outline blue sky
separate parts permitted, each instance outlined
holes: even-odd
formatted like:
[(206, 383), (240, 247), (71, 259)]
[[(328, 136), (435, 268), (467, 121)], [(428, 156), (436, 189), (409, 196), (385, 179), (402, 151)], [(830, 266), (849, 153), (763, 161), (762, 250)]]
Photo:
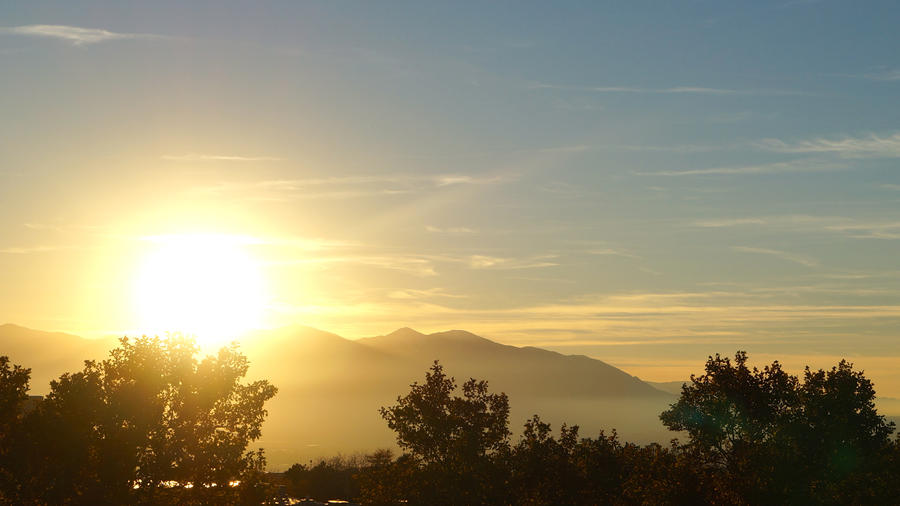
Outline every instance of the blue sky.
[(0, 5), (0, 207), (0, 284), (0, 320), (94, 335), (132, 329), (131, 280), (151, 237), (212, 233), (234, 238), (261, 263), (267, 280), (266, 326), (303, 322), (354, 337), (382, 333), (406, 324), (424, 331), (461, 327), (510, 344), (532, 344), (601, 358), (648, 379), (677, 379), (698, 368), (707, 354), (745, 349), (761, 361), (779, 358), (792, 367), (829, 365), (848, 355), (895, 395), (900, 395), (900, 334), (900, 174), (900, 62), (897, 3), (820, 1), (775, 2), (286, 2), (21, 3)]

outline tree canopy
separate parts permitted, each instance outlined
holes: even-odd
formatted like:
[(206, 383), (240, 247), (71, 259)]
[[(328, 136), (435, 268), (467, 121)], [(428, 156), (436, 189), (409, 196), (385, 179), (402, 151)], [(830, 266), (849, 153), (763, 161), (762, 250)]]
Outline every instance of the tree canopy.
[(731, 489), (751, 502), (771, 501), (785, 503), (809, 504), (826, 502), (839, 496), (854, 502), (871, 502), (879, 492), (871, 487), (855, 485), (863, 477), (878, 474), (892, 448), (890, 438), (895, 426), (875, 410), (875, 391), (871, 381), (844, 360), (830, 370), (805, 370), (802, 380), (785, 372), (777, 361), (761, 370), (747, 367), (747, 353), (738, 351), (733, 363), (726, 357), (709, 357), (703, 375), (691, 378), (691, 382), (684, 385), (680, 399), (659, 416), (668, 429), (687, 432), (690, 446), (705, 465), (717, 468)]
[[(65, 374), (51, 384), (50, 394), (9, 432), (17, 441), (10, 453), (15, 457), (16, 481), (1, 493), (17, 502), (72, 504), (161, 503), (177, 495), (180, 502), (218, 502), (235, 502), (246, 488), (234, 487), (238, 482), (252, 480), (264, 463), (261, 452), (247, 452), (248, 444), (259, 437), (265, 414), (264, 403), (276, 394), (276, 388), (264, 380), (242, 383), (250, 364), (234, 345), (222, 349), (215, 355), (197, 359), (198, 349), (192, 340), (175, 336), (165, 340), (157, 337), (123, 338), (107, 359), (100, 362), (86, 361), (82, 371)], [(4, 390), (9, 381), (5, 374), (0, 379)]]

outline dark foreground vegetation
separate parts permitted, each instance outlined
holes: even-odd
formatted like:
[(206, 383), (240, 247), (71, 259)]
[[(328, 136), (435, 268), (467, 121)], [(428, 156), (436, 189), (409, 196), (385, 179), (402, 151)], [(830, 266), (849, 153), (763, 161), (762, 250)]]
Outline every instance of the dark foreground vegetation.
[(332, 459), (313, 466), (295, 465), (285, 473), (289, 491), (302, 497), (350, 497), (371, 505), (420, 504), (425, 505), (582, 505), (605, 504), (641, 505), (756, 504), (900, 504), (900, 445), (889, 437), (895, 428), (875, 411), (873, 384), (845, 361), (828, 371), (805, 371), (802, 380), (785, 372), (777, 362), (761, 370), (748, 368), (746, 354), (739, 352), (733, 361), (717, 356), (708, 360), (705, 373), (684, 386), (680, 399), (659, 417), (668, 428), (687, 434), (687, 441), (642, 446), (620, 441), (615, 432), (582, 438), (577, 426), (561, 426), (557, 434), (536, 415), (526, 422), (521, 437), (513, 444), (508, 427), (509, 403), (505, 395), (489, 393), (486, 382), (469, 380), (458, 396), (455, 382), (437, 362), (426, 375), (425, 384), (413, 384), (409, 393), (381, 411), (404, 453), (397, 458), (388, 450), (377, 451), (363, 459)]
[(260, 436), (260, 428), (266, 413), (262, 405), (277, 392), (266, 380), (245, 384), (240, 383), (248, 368), (248, 360), (231, 346), (198, 362), (194, 341), (178, 338), (163, 339), (146, 337), (135, 340), (124, 339), (104, 362), (87, 361), (82, 371), (62, 376), (51, 384), (50, 393), (38, 403), (27, 397), (30, 370), (10, 365), (7, 357), (0, 357), (0, 503), (23, 505), (208, 504), (261, 503), (268, 493), (261, 484), (265, 463), (262, 452), (247, 452), (247, 445)]
[(577, 427), (564, 425), (556, 432), (536, 414), (526, 422), (521, 437), (511, 440), (508, 396), (490, 392), (487, 382), (471, 379), (459, 387), (437, 362), (395, 405), (381, 408), (381, 415), (396, 434), (401, 455), (385, 449), (365, 456), (324, 460), (315, 465), (295, 465), (279, 476), (264, 473), (264, 454), (246, 449), (258, 437), (266, 412), (263, 404), (277, 392), (266, 380), (242, 384), (249, 363), (233, 346), (200, 361), (191, 340), (147, 338), (124, 339), (106, 361), (85, 363), (84, 369), (53, 381), (49, 395), (38, 401), (27, 396), (30, 372), (0, 356), (0, 504), (287, 504), (287, 497), (344, 498), (371, 505), (806, 504), (900, 504), (900, 444), (890, 437), (894, 427), (875, 412), (873, 384), (845, 361), (828, 371), (807, 369), (801, 378), (785, 373), (777, 362), (760, 370), (748, 367), (746, 354), (739, 352), (734, 358), (709, 357), (704, 374), (685, 385), (677, 402), (659, 416), (666, 427), (686, 435), (686, 441), (642, 446), (619, 441), (615, 431), (584, 438)]

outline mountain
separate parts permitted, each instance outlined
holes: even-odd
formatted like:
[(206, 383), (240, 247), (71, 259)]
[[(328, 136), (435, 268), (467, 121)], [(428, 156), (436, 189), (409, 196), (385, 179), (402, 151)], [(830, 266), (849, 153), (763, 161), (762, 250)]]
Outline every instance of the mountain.
[[(310, 327), (292, 326), (279, 329), (251, 332), (240, 338), (241, 349), (251, 361), (250, 379), (266, 378), (279, 388), (279, 393), (267, 406), (269, 413), (259, 446), (265, 447), (270, 466), (277, 469), (315, 457), (394, 446), (395, 439), (378, 413), (378, 408), (395, 403), (398, 396), (406, 394), (412, 381), (423, 382), (426, 371), (436, 359), (459, 384), (471, 377), (488, 380), (490, 391), (507, 393), (511, 404), (510, 425), (516, 432), (528, 417), (537, 413), (557, 430), (562, 422), (580, 425), (582, 435), (595, 435), (601, 430), (618, 429), (623, 440), (639, 442), (666, 441), (673, 436), (659, 423), (658, 416), (676, 397), (597, 359), (576, 355), (566, 355), (538, 348), (503, 345), (460, 329), (426, 335), (406, 327), (381, 336), (352, 340)], [(93, 341), (66, 334), (48, 333), (7, 325), (0, 327), (0, 354), (9, 354), (15, 362), (34, 369), (34, 393), (45, 393), (48, 379), (80, 368), (82, 358), (101, 358), (116, 344), (111, 341)]]
[(10, 324), (2, 324), (0, 328), (0, 355), (8, 356), (12, 363), (31, 368), (32, 372), (30, 386), (34, 394), (46, 394), (49, 390), (49, 382), (59, 377), (61, 373), (82, 369), (84, 360), (91, 359), (102, 359), (117, 342), (113, 339), (85, 339), (74, 335), (58, 332), (47, 332)]
[(659, 390), (670, 393), (677, 396), (681, 394), (682, 390), (682, 386), (686, 383), (691, 383), (688, 381), (680, 381), (658, 382), (654, 382), (646, 381), (647, 384)]

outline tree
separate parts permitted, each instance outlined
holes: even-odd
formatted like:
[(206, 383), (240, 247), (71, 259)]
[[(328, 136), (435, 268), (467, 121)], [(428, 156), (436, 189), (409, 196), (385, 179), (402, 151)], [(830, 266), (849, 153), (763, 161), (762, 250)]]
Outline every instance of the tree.
[(247, 487), (240, 492), (231, 485), (240, 480), (246, 485), (257, 482), (264, 462), (261, 452), (247, 452), (247, 445), (261, 436), (260, 427), (266, 414), (264, 404), (277, 390), (264, 379), (246, 384), (240, 382), (249, 368), (248, 360), (233, 345), (220, 350), (216, 355), (197, 360), (198, 349), (192, 340), (175, 336), (165, 339), (145, 337), (133, 340), (124, 337), (106, 360), (101, 362), (87, 361), (83, 370), (51, 382), (51, 392), (27, 420), (27, 437), (31, 447), (24, 457), (23, 476), (25, 500), (58, 504), (100, 503), (169, 502), (177, 495), (180, 502), (237, 502)]
[(444, 374), (441, 364), (435, 361), (426, 377), (425, 384), (412, 383), (410, 394), (397, 399), (398, 404), (389, 408), (381, 407), (380, 412), (390, 428), (397, 433), (398, 445), (426, 464), (448, 464), (452, 462), (463, 462), (499, 451), (508, 445), (509, 431), (508, 427), (509, 403), (506, 394), (489, 394), (487, 382), (471, 379), (464, 383), (462, 397), (452, 395), (456, 387), (455, 379)]
[(356, 477), (359, 483), (361, 491), (361, 503), (373, 506), (394, 506), (403, 504), (410, 494), (413, 484), (415, 469), (415, 464), (409, 456), (402, 456), (395, 460), (392, 451), (388, 449), (380, 449), (366, 457), (366, 466), (360, 470)]
[(492, 458), (508, 450), (510, 433), (508, 428), (509, 404), (506, 394), (490, 394), (487, 382), (471, 379), (462, 384), (462, 397), (453, 394), (456, 389), (455, 380), (444, 373), (441, 365), (436, 360), (426, 375), (425, 384), (412, 383), (410, 393), (397, 399), (397, 404), (390, 407), (381, 407), (380, 412), (390, 428), (396, 432), (399, 446), (406, 451), (419, 467), (415, 487), (410, 493), (412, 502), (439, 504), (490, 504), (498, 502), (494, 496), (502, 487), (501, 469)]
[(761, 370), (747, 368), (747, 353), (738, 351), (733, 366), (729, 358), (709, 357), (704, 375), (691, 378), (691, 383), (685, 385), (677, 402), (659, 416), (670, 430), (687, 431), (689, 439), (688, 451), (696, 454), (702, 465), (712, 469), (735, 495), (750, 503), (778, 503), (803, 504), (839, 502), (873, 503), (880, 492), (871, 487), (860, 487), (859, 482), (873, 479), (881, 473), (882, 463), (890, 449), (889, 436), (895, 426), (876, 413), (872, 383), (845, 361), (828, 371), (806, 369), (803, 382), (783, 370), (777, 361)]
[(17, 365), (10, 366), (10, 359), (6, 356), (0, 356), (0, 503), (4, 502), (16, 485), (15, 476), (11, 473), (16, 464), (16, 454), (14, 447), (18, 446), (21, 433), (21, 420), (25, 416), (24, 405), (28, 398), (27, 392), (29, 388), (30, 370)]

